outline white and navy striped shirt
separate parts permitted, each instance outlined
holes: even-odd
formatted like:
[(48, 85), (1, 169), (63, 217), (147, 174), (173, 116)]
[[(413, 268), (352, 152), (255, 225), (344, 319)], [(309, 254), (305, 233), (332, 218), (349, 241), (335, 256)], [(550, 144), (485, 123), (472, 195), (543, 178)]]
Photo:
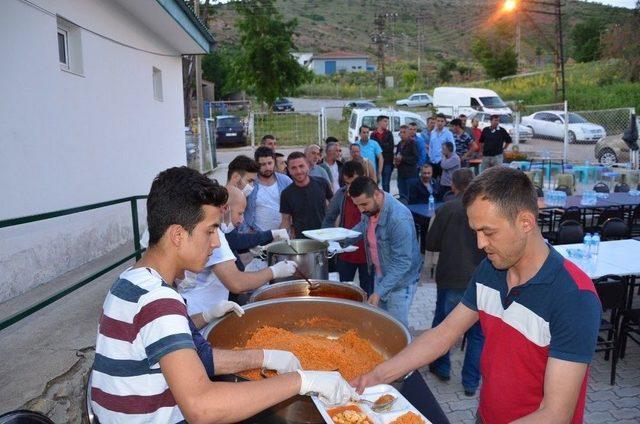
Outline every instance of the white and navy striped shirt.
[(147, 422), (170, 423), (184, 422), (184, 418), (160, 369), (159, 359), (168, 353), (185, 348), (195, 349), (184, 301), (178, 293), (163, 282), (159, 274), (150, 268), (138, 268), (126, 270), (112, 286), (105, 300), (98, 330), (95, 359), (92, 374), (91, 387), (92, 409), (102, 424), (118, 422), (137, 423)]

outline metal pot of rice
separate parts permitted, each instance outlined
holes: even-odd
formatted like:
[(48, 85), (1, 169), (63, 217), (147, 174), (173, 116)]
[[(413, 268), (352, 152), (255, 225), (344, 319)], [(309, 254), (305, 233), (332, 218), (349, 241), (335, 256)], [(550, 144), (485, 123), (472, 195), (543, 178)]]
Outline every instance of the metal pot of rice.
[(326, 297), (350, 300), (358, 302), (364, 302), (367, 298), (366, 293), (359, 286), (349, 283), (312, 279), (313, 289), (306, 280), (296, 280), (266, 285), (254, 291), (250, 298), (249, 303), (273, 299), (293, 297)]

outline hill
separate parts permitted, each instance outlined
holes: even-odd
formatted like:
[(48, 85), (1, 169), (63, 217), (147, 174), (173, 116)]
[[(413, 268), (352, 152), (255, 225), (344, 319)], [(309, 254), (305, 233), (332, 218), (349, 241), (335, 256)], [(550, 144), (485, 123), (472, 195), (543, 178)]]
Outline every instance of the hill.
[[(501, 1), (490, 0), (277, 0), (278, 8), (287, 19), (298, 18), (298, 34), (296, 42), (299, 51), (321, 52), (340, 50), (369, 53), (373, 58), (374, 46), (371, 41), (371, 34), (375, 32), (373, 21), (378, 12), (388, 14), (385, 32), (388, 38), (386, 53), (390, 60), (396, 59), (414, 61), (420, 50), (423, 58), (428, 60), (451, 59), (461, 61), (471, 61), (470, 44), (474, 36), (491, 28)], [(522, 49), (523, 63), (533, 65), (549, 62), (552, 51), (548, 43), (554, 40), (554, 17), (537, 14), (528, 16), (521, 14)], [(593, 18), (601, 19), (607, 25), (616, 23), (628, 18), (632, 12), (628, 9), (574, 0), (566, 0), (565, 15), (565, 29), (567, 34), (576, 23)], [(209, 25), (217, 41), (222, 45), (232, 45), (238, 40), (234, 25), (237, 16), (231, 3), (215, 5)], [(569, 57), (572, 50), (571, 39), (567, 35), (566, 44)], [(551, 11), (548, 6), (537, 6)]]

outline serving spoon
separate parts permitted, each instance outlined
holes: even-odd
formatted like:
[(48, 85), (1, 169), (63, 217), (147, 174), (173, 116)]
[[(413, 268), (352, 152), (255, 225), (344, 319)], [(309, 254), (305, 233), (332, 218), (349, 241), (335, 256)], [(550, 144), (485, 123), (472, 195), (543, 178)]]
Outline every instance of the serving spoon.
[(367, 405), (371, 408), (373, 412), (379, 413), (380, 412), (384, 412), (390, 410), (395, 402), (397, 401), (397, 397), (393, 396), (392, 395), (392, 399), (384, 402), (370, 401), (366, 399), (360, 398), (354, 401), (358, 403), (363, 403)]

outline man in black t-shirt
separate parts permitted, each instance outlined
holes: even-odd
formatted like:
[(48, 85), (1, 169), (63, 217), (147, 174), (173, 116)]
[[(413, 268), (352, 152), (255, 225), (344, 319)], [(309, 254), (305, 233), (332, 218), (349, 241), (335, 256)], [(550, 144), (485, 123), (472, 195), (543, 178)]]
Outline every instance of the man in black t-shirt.
[(482, 147), (483, 158), (482, 161), (482, 170), (484, 170), (503, 163), (503, 152), (512, 141), (511, 137), (505, 129), (499, 126), (499, 115), (491, 115), (490, 120), (490, 126), (483, 128), (479, 141)]
[(324, 179), (309, 176), (309, 166), (305, 155), (301, 152), (293, 152), (288, 156), (287, 163), (288, 171), (294, 182), (282, 191), (280, 202), (280, 211), (282, 215), (282, 222), (281, 227), (290, 230), (291, 237), (303, 237), (302, 231), (321, 228), (325, 215), (327, 205), (333, 194), (330, 184)]

